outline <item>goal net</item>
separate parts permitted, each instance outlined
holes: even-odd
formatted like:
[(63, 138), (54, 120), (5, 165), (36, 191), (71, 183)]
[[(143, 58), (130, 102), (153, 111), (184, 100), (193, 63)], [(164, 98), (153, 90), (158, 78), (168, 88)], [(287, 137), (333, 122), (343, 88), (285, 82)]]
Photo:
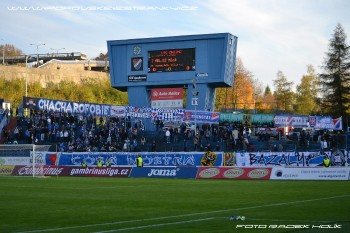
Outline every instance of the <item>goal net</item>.
[(12, 165), (24, 165), (30, 170), (33, 177), (44, 177), (44, 166), (46, 163), (45, 159), (46, 153), (52, 145), (46, 145), (24, 144), (0, 144), (0, 157), (4, 157), (14, 161)]

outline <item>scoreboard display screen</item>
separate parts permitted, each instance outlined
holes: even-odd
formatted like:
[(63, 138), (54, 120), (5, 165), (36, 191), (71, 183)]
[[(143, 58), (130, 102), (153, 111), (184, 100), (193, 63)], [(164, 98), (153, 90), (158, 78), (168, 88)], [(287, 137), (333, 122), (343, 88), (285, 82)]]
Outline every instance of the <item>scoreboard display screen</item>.
[(164, 50), (148, 51), (148, 73), (166, 72), (187, 71), (195, 71), (195, 48), (189, 48), (187, 49), (174, 49)]

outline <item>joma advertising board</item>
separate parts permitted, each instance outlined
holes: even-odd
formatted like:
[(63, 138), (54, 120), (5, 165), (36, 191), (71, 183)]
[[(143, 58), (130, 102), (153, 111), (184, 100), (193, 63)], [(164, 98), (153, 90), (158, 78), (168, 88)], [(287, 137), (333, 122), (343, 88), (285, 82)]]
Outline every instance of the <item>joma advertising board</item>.
[(134, 167), (132, 170), (130, 177), (144, 177), (163, 178), (195, 178), (198, 170), (196, 167)]

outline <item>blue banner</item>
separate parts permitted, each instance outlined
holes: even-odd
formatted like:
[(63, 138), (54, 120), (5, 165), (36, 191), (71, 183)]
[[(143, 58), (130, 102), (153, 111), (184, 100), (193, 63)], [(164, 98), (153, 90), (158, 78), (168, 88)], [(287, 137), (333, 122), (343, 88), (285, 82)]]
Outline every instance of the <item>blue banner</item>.
[(117, 106), (101, 104), (91, 103), (77, 102), (56, 100), (41, 98), (27, 97), (23, 96), (23, 108), (29, 108), (39, 110), (45, 110), (49, 111), (60, 112), (85, 115), (89, 114), (93, 116), (108, 116), (125, 117), (125, 106)]
[(149, 152), (139, 153), (133, 153), (117, 152), (113, 153), (105, 152), (101, 153), (78, 152), (74, 153), (60, 153), (59, 160), (58, 164), (63, 166), (67, 165), (70, 166), (74, 166), (81, 165), (82, 161), (86, 162), (88, 166), (92, 165), (96, 165), (98, 160), (102, 160), (104, 165), (109, 160), (112, 165), (121, 166), (136, 166), (136, 161), (137, 155), (141, 155), (143, 159), (144, 166), (222, 166), (223, 160), (223, 152), (193, 152), (195, 153), (177, 152), (171, 153), (159, 152), (147, 153)]
[(194, 167), (134, 167), (131, 172), (130, 177), (145, 177), (164, 178), (195, 178), (197, 173), (198, 168)]
[(195, 118), (198, 123), (212, 123), (219, 124), (220, 114), (219, 112), (198, 111), (190, 110), (185, 110), (184, 113), (184, 121), (195, 122)]
[(311, 128), (319, 129), (332, 130), (342, 130), (342, 117), (334, 119), (328, 116), (310, 116), (309, 119)]

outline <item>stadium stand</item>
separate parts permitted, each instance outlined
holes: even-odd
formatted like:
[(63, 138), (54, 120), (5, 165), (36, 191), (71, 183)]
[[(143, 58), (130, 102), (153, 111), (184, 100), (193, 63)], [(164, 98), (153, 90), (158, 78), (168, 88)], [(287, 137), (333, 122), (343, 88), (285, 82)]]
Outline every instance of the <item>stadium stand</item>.
[[(333, 147), (341, 148), (345, 148), (345, 137), (341, 134), (331, 134), (325, 131), (322, 137), (311, 137), (309, 133), (305, 131), (305, 136), (298, 138), (276, 138), (261, 134), (256, 136), (254, 132), (254, 128), (249, 129), (242, 126), (228, 125), (208, 125), (210, 124), (197, 125), (197, 144), (196, 149), (194, 143), (194, 130), (190, 130), (184, 123), (174, 127), (164, 126), (164, 122), (158, 121), (154, 122), (154, 126), (150, 129), (145, 129), (141, 121), (134, 121), (129, 119), (106, 117), (107, 118), (78, 115), (73, 115), (69, 113), (64, 113), (30, 110), (30, 117), (26, 117), (21, 114), (14, 116), (10, 116), (9, 123), (2, 129), (2, 143), (20, 143), (51, 144), (51, 151), (81, 152), (90, 151), (94, 152), (117, 151), (193, 151), (204, 151), (209, 149), (219, 151), (304, 151), (317, 150), (321, 149), (320, 140), (326, 140), (329, 149)], [(166, 143), (166, 139), (165, 132), (167, 128), (170, 132), (170, 143)]]

